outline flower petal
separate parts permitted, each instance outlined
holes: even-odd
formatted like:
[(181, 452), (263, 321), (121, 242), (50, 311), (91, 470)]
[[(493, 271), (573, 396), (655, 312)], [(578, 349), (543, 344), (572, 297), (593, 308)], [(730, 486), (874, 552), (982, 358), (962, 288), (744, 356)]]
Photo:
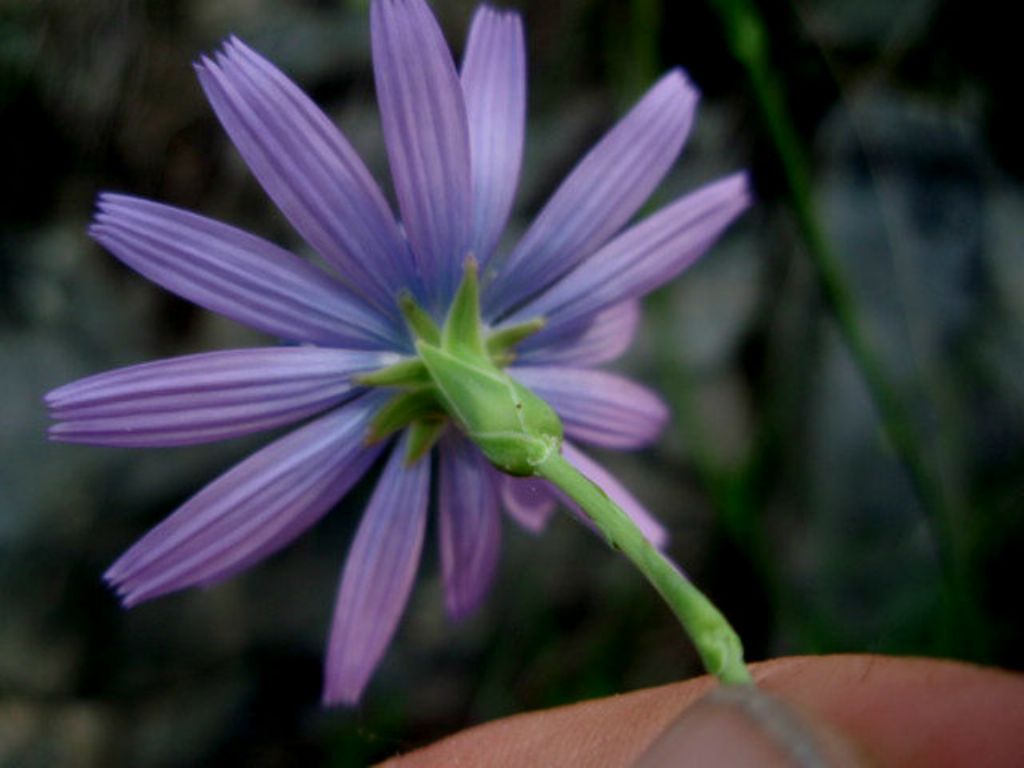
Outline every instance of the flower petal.
[(104, 578), (116, 588), (126, 607), (189, 586), (213, 583), (278, 550), (320, 519), (361, 478), (380, 451), (380, 446), (367, 447), (363, 440), (372, 416), (383, 401), (381, 395), (373, 394), (360, 398), (266, 446), (205, 487), (139, 541), (106, 571)]
[(271, 335), (294, 341), (357, 348), (394, 348), (397, 333), (367, 306), (319, 270), (273, 244), (229, 226), (186, 211), (139, 198), (106, 193), (100, 196), (98, 214), (89, 234), (125, 264), (166, 289), (201, 306)]
[(430, 458), (421, 459), (411, 466), (406, 465), (407, 434), (392, 453), (361, 521), (345, 564), (330, 635), (323, 699), (326, 704), (356, 703), (395, 632), (411, 590), (420, 558), (426, 523), (430, 473)]
[[(653, 545), (661, 550), (667, 543), (668, 537), (666, 530), (616, 478), (595, 461), (578, 449), (568, 441), (563, 441), (562, 451), (566, 460), (604, 491), (632, 520)], [(554, 492), (584, 524), (593, 529), (594, 525), (575, 503), (562, 492), (552, 486)]]
[(567, 333), (557, 338), (542, 339), (538, 344), (531, 336), (516, 350), (516, 362), (522, 365), (543, 365), (548, 364), (582, 366), (595, 366), (617, 359), (630, 347), (640, 322), (640, 307), (638, 301), (630, 300), (612, 306), (589, 318), (581, 331)]
[(220, 121), (257, 179), (287, 218), (312, 247), (337, 269), (342, 279), (360, 295), (369, 297), (383, 312), (396, 312), (395, 291), (416, 277), (412, 257), (383, 194), (352, 147), (327, 116), (286, 76), (235, 37), (228, 41), (214, 61), (205, 57), (195, 67), (201, 83)]
[(473, 199), (473, 221), (471, 249), (483, 265), (487, 263), (497, 245), (509, 216), (520, 172), (525, 130), (526, 96), (526, 53), (521, 19), (518, 14), (480, 6), (474, 15), (461, 70), (461, 81), (465, 99), (469, 130)]
[(507, 513), (519, 524), (531, 533), (539, 533), (545, 528), (557, 505), (556, 498), (549, 483), (543, 479), (529, 477), (523, 478), (500, 474), (500, 491), (502, 503)]
[(537, 346), (551, 341), (596, 313), (625, 300), (639, 297), (668, 281), (691, 264), (708, 249), (730, 223), (749, 205), (750, 197), (746, 175), (740, 173), (710, 184), (663, 209), (618, 237), (543, 294), (513, 315), (507, 322), (544, 315), (548, 323), (531, 341)]
[(371, 9), (371, 32), (376, 85), (389, 161), (404, 227), (426, 285), (431, 287), (437, 310), (446, 306), (461, 275), (462, 263), (468, 253), (471, 206), (470, 154), (466, 110), (461, 86), (449, 50), (436, 21), (423, 0), (374, 0)]
[(673, 70), (664, 76), (622, 120), (585, 156), (550, 199), (501, 269), (499, 276), (489, 287), (487, 305), (495, 317), (501, 316), (569, 271), (621, 229), (647, 199), (675, 161), (689, 131), (697, 102), (697, 93), (680, 70)]
[(497, 489), (487, 461), (476, 447), (463, 437), (449, 434), (441, 442), (438, 504), (439, 516), (439, 541), (447, 611), (454, 620), (462, 619), (475, 611), (491, 586), (498, 562), (501, 536), (501, 520), (499, 515)]
[(551, 405), (563, 421), (567, 435), (591, 444), (614, 449), (629, 449), (642, 447), (654, 441), (663, 429), (668, 419), (668, 409), (662, 400), (649, 389), (626, 378), (607, 372), (589, 369), (556, 367), (523, 366), (508, 369), (509, 373)]
[(115, 370), (73, 382), (49, 393), (45, 399), (57, 424), (50, 427), (50, 437), (60, 441), (122, 447), (183, 445), (230, 438), (286, 424), (313, 415), (350, 397), (355, 385), (350, 381), (353, 374), (382, 367), (398, 356), (388, 353), (296, 347), (280, 347), (226, 351), (185, 356)]

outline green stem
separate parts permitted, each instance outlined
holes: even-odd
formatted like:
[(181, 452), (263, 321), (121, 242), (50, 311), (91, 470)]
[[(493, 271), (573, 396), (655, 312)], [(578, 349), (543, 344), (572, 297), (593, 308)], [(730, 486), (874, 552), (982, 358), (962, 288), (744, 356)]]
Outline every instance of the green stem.
[(573, 499), (598, 527), (611, 547), (620, 551), (638, 568), (669, 605), (694, 643), (706, 669), (724, 684), (752, 684), (752, 679), (743, 660), (743, 651), (739, 637), (716, 607), (661, 553), (647, 540), (628, 516), (597, 486), (585, 477), (557, 451), (552, 451), (546, 459), (534, 468), (537, 475), (549, 480)]
[(770, 63), (765, 22), (751, 0), (710, 0), (710, 5), (718, 12), (733, 54), (744, 69), (779, 158), (790, 193), (792, 207), (825, 298), (876, 405), (887, 437), (903, 464), (928, 517), (937, 540), (944, 583), (942, 589), (956, 637), (968, 644), (960, 650), (968, 656), (984, 655), (982, 650), (972, 646), (979, 627), (971, 598), (972, 582), (968, 555), (956, 531), (960, 511), (927, 459), (927, 454), (903, 402), (889, 380), (874, 345), (865, 330), (855, 295), (845, 278), (841, 263), (822, 227), (812, 191), (810, 168), (785, 102), (782, 85)]

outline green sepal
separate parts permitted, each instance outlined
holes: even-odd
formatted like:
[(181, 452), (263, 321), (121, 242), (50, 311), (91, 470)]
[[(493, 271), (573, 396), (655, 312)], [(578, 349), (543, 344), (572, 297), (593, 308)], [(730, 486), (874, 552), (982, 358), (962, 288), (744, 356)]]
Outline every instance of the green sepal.
[(438, 400), (436, 390), (430, 386), (420, 388), (400, 393), (383, 405), (372, 420), (366, 439), (367, 443), (374, 443), (382, 440), (420, 419), (431, 417), (443, 417), (444, 413)]
[(526, 339), (543, 329), (546, 324), (545, 318), (539, 317), (525, 322), (497, 329), (486, 338), (486, 349), (491, 358), (499, 365), (514, 358), (513, 348)]
[(372, 387), (422, 387), (431, 383), (430, 376), (421, 360), (414, 358), (401, 361), (392, 365), (367, 373), (353, 376), (353, 380), (357, 385)]
[(447, 424), (447, 420), (442, 418), (425, 418), (413, 422), (409, 427), (405, 461), (407, 466), (411, 466), (425, 456), (440, 438)]
[(437, 324), (429, 314), (418, 305), (410, 293), (404, 292), (398, 298), (399, 307), (405, 321), (415, 340), (422, 340), (436, 345), (441, 343), (441, 332)]
[(471, 255), (465, 261), (463, 278), (450, 307), (442, 332), (441, 348), (459, 357), (486, 358), (487, 350), (483, 336), (481, 324), (477, 273), (478, 269), (476, 260)]
[(417, 342), (417, 350), (433, 380), (442, 405), (494, 465), (510, 474), (524, 476), (532, 475), (537, 464), (545, 460), (552, 450), (558, 451), (562, 437), (562, 424), (557, 415), (547, 403), (492, 364), (488, 358), (468, 360), (429, 344)]

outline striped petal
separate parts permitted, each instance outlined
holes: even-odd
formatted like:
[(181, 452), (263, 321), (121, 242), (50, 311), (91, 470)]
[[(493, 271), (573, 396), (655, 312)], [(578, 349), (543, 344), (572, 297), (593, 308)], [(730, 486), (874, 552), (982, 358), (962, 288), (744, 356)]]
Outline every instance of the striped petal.
[(393, 636), (410, 593), (420, 558), (425, 529), (429, 491), (430, 461), (424, 458), (411, 466), (406, 465), (406, 436), (392, 453), (363, 516), (345, 564), (330, 635), (323, 697), (325, 704), (356, 703)]
[(676, 159), (689, 131), (697, 102), (697, 94), (681, 71), (673, 70), (663, 77), (644, 97), (580, 162), (551, 198), (505, 263), (498, 278), (490, 285), (488, 306), (500, 316), (562, 276), (601, 246), (625, 225), (655, 189)]
[(468, 121), (473, 193), (473, 225), (471, 235), (471, 250), (485, 265), (497, 245), (509, 216), (520, 172), (525, 130), (526, 98), (526, 53), (521, 19), (517, 13), (501, 12), (482, 5), (473, 18), (461, 71), (461, 79)]
[(629, 300), (612, 306), (594, 315), (580, 332), (566, 334), (556, 339), (542, 339), (539, 344), (534, 337), (527, 339), (517, 351), (517, 363), (542, 365), (547, 364), (583, 366), (595, 366), (617, 359), (630, 347), (640, 321), (639, 301)]
[(545, 528), (557, 505), (556, 498), (548, 482), (538, 478), (522, 478), (499, 474), (501, 501), (506, 511), (518, 524), (531, 533), (539, 533)]
[(50, 427), (49, 436), (59, 441), (125, 447), (184, 445), (230, 438), (298, 421), (350, 398), (353, 389), (352, 374), (385, 366), (397, 356), (388, 353), (296, 347), (281, 347), (207, 353), (169, 359), (116, 370), (79, 380), (50, 392), (45, 398), (52, 417), (60, 422)]
[(673, 278), (705, 252), (729, 224), (751, 203), (746, 174), (736, 174), (709, 185), (663, 209), (621, 235), (546, 292), (519, 311), (509, 321), (544, 315), (549, 322), (532, 340), (537, 346), (554, 339), (591, 316), (622, 301), (642, 296)]
[[(564, 441), (562, 451), (565, 459), (584, 475), (603, 490), (632, 520), (652, 544), (660, 549), (666, 545), (668, 538), (667, 531), (619, 481), (598, 463), (578, 449), (568, 441)], [(562, 501), (584, 524), (593, 529), (594, 525), (576, 504), (557, 488), (552, 487), (554, 492)]]
[(449, 433), (440, 444), (438, 511), (439, 515), (439, 539), (446, 608), (452, 619), (462, 619), (475, 611), (491, 586), (499, 558), (501, 531), (497, 489), (487, 461), (476, 447), (463, 437)]
[(446, 306), (457, 284), (469, 246), (469, 226), (472, 211), (469, 143), (466, 110), (461, 86), (449, 50), (436, 21), (423, 0), (374, 0), (371, 9), (371, 33), (376, 86), (388, 156), (403, 224), (426, 284), (430, 287), (438, 309)]
[(348, 141), (321, 110), (287, 77), (240, 41), (232, 37), (213, 60), (205, 56), (195, 67), (203, 89), (226, 131), (264, 189), (304, 239), (336, 269), (344, 282), (386, 312), (394, 312), (396, 290), (409, 285), (415, 276), (411, 255), (380, 189)]
[(396, 332), (367, 306), (319, 270), (273, 244), (229, 226), (179, 209), (138, 198), (107, 193), (100, 196), (98, 213), (89, 234), (125, 264), (166, 289), (205, 308), (272, 335), (293, 341), (354, 348), (390, 348), (396, 346)]
[(509, 373), (551, 405), (562, 419), (567, 435), (581, 441), (612, 449), (632, 449), (642, 447), (654, 441), (664, 428), (668, 418), (668, 409), (658, 396), (645, 387), (621, 376), (599, 370), (558, 367), (523, 367), (509, 368)]
[(213, 583), (278, 550), (320, 519), (363, 475), (380, 451), (380, 446), (367, 447), (363, 440), (370, 421), (383, 398), (372, 394), (352, 402), (266, 446), (211, 483), (138, 542), (109, 569), (104, 577), (118, 592), (126, 607), (189, 586)]

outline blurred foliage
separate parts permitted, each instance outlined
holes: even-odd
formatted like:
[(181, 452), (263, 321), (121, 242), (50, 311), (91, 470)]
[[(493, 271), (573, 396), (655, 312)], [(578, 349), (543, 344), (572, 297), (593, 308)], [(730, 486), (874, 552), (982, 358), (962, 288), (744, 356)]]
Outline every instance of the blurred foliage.
[[(514, 230), (520, 231), (580, 155), (662, 70), (682, 65), (704, 93), (699, 122), (681, 161), (651, 202), (650, 209), (731, 169), (751, 168), (759, 203), (701, 264), (647, 301), (644, 329), (620, 368), (658, 388), (673, 405), (674, 426), (653, 449), (631, 456), (601, 456), (675, 533), (671, 553), (734, 620), (754, 659), (788, 653), (862, 651), (965, 656), (1013, 668), (1024, 668), (1017, 567), (1024, 553), (1024, 385), (1024, 264), (1020, 257), (1023, 158), (1009, 35), (993, 2), (808, 0), (756, 2), (783, 109), (808, 164), (811, 195), (857, 317), (955, 515), (937, 527), (880, 423), (874, 402), (834, 320), (805, 245), (776, 138), (759, 109), (754, 74), (735, 59), (715, 4), (658, 0), (524, 0), (531, 73), (528, 147)], [(318, 709), (323, 647), (338, 573), (366, 493), (363, 488), (292, 548), (225, 584), (122, 612), (98, 580), (105, 566), (139, 534), (265, 437), (196, 448), (131, 452), (49, 445), (40, 394), (83, 374), (167, 355), (261, 343), (257, 336), (161, 292), (102, 252), (83, 234), (98, 190), (116, 189), (196, 209), (300, 250), (302, 246), (247, 172), (205, 104), (189, 63), (231, 32), (243, 37), (301, 83), (342, 127), (382, 181), (388, 177), (372, 88), (366, 0), (103, 0), (10, 0), (0, 6), (0, 372), (0, 764), (21, 766), (362, 765), (493, 717), (696, 675), (697, 661), (670, 615), (634, 573), (567, 517), (536, 540), (508, 525), (499, 582), (481, 614), (454, 628), (443, 617), (436, 554), (428, 552), (408, 615), (362, 706), (352, 711)], [(976, 615), (972, 626), (955, 625), (939, 585), (944, 545), (963, 556)], [(474, 2), (438, 0), (433, 4), (451, 41), (463, 41)]]

